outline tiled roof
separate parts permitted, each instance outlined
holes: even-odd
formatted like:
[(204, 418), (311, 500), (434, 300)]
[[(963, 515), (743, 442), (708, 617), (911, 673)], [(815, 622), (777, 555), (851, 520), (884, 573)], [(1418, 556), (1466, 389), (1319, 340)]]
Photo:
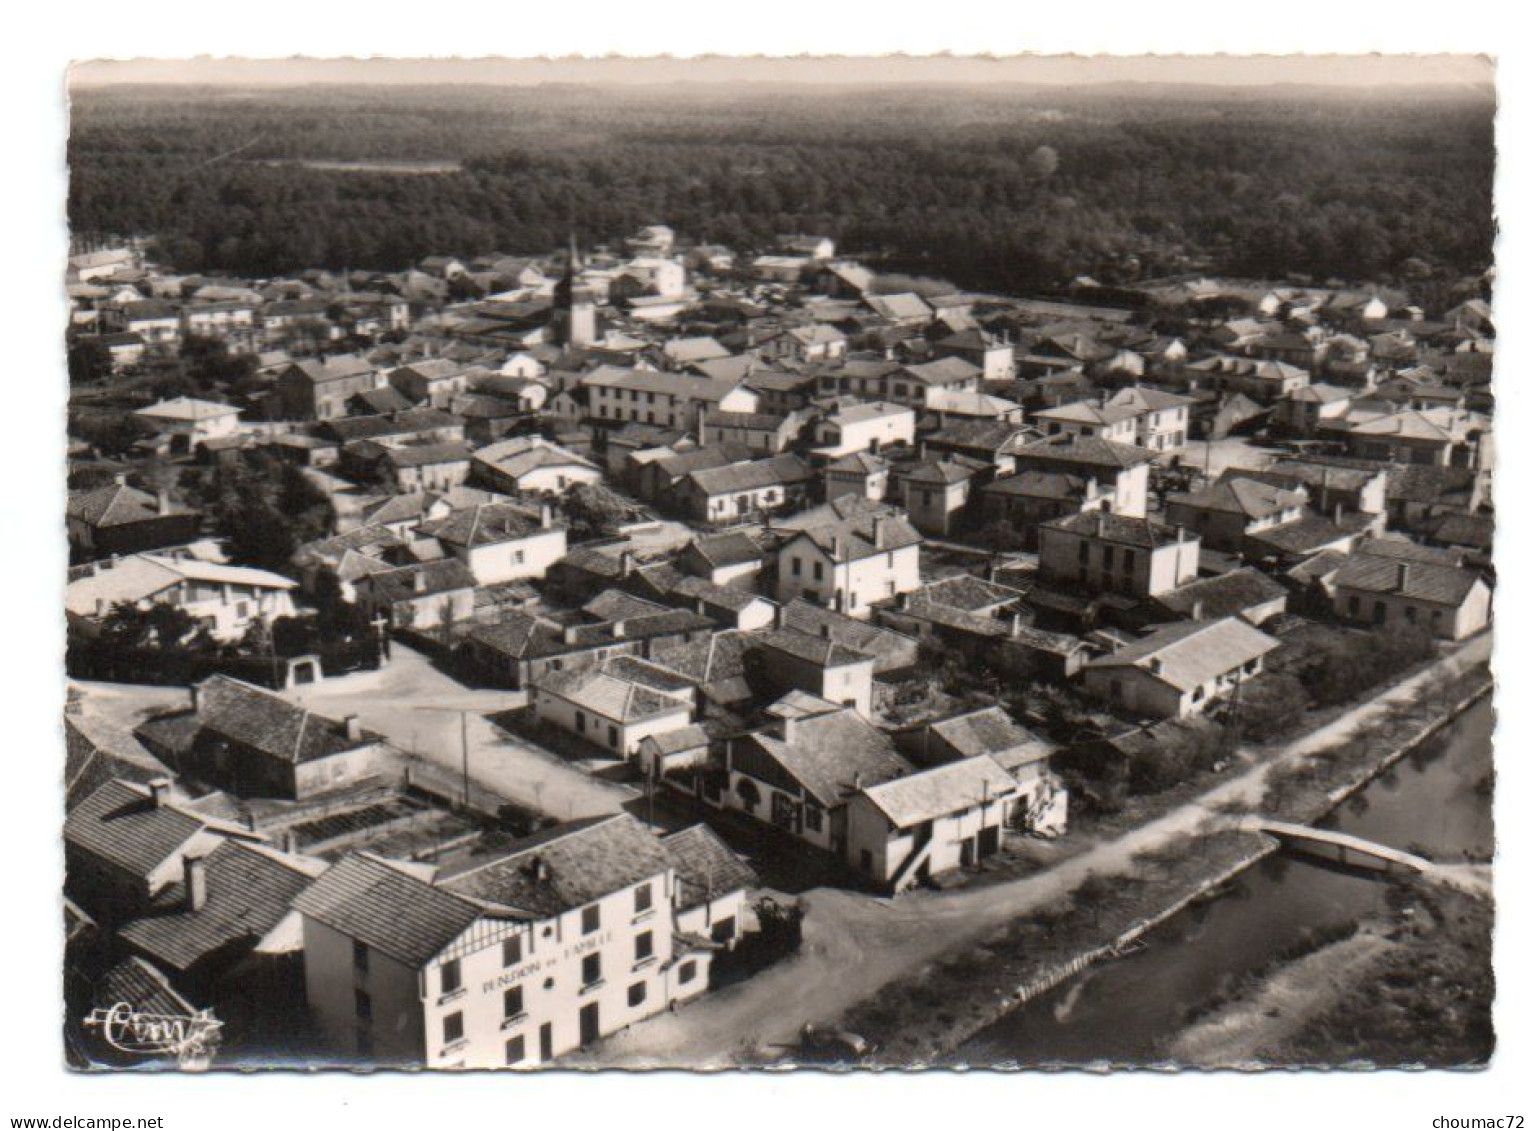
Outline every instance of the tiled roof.
[(743, 533), (734, 532), (711, 536), (698, 536), (691, 545), (694, 552), (715, 568), (758, 562), (763, 558), (763, 552), (756, 542)]
[(381, 736), (364, 730), (357, 740), (348, 739), (345, 724), (291, 703), (276, 694), (224, 675), (213, 675), (197, 686), (197, 717), (203, 729), (282, 761), (297, 765), (320, 759), (383, 740)]
[(779, 622), (782, 627), (815, 637), (834, 641), (858, 652), (875, 657), (875, 674), (908, 668), (916, 659), (917, 641), (896, 631), (854, 618), (800, 598), (795, 598), (782, 608)]
[(525, 538), (540, 531), (540, 518), (517, 505), (508, 503), (477, 504), (455, 511), (442, 518), (423, 523), (419, 528), (420, 535), (436, 538), (447, 544), (472, 548), (493, 545)]
[(414, 969), (420, 969), (487, 911), (479, 903), (407, 873), (399, 867), (367, 855), (353, 854), (342, 859), (294, 899), (293, 907), (307, 917), (383, 953)]
[[(159, 518), (158, 501), (155, 495), (120, 484), (112, 484), (95, 490), (71, 494), (67, 504), (67, 516), (91, 526), (108, 527)], [(186, 508), (173, 504), (170, 513), (183, 515), (193, 513)]]
[(398, 468), (407, 468), (468, 461), (472, 450), (462, 441), (448, 441), (439, 443), (406, 445), (388, 449), (384, 457), (387, 462)]
[(984, 494), (1062, 500), (1080, 498), (1085, 494), (1089, 481), (1082, 477), (1063, 473), (1040, 471), (1026, 471), (997, 480), (981, 488)]
[(969, 712), (930, 724), (931, 730), (942, 738), (963, 757), (987, 755), (1005, 770), (1012, 771), (1022, 766), (1048, 758), (1056, 747), (1018, 724), (999, 707), (993, 706)]
[(693, 471), (686, 477), (701, 494), (712, 497), (782, 485), (791, 485), (808, 481), (811, 476), (808, 466), (797, 455), (789, 454), (746, 463), (739, 463)]
[(1076, 437), (1069, 440), (1044, 440), (1030, 445), (1016, 453), (1020, 464), (1061, 463), (1069, 465), (1103, 467), (1124, 469), (1153, 462), (1154, 453), (1132, 445), (1121, 444), (1095, 437)]
[(1168, 502), (1181, 503), (1198, 509), (1238, 514), (1250, 518), (1262, 518), (1305, 505), (1306, 497), (1303, 493), (1287, 490), (1256, 479), (1242, 478), (1222, 479), (1208, 489), (1195, 493), (1176, 493), (1168, 496)]
[(789, 628), (777, 628), (763, 631), (756, 635), (759, 646), (778, 651), (824, 668), (850, 665), (868, 661), (873, 658), (866, 653), (839, 643), (835, 640)]
[(613, 893), (666, 873), (673, 866), (660, 840), (631, 815), (624, 813), (570, 823), (539, 833), (514, 844), (504, 857), (442, 879), (442, 887), (453, 894), (511, 906), (544, 918), (582, 907)]
[(685, 910), (736, 891), (750, 890), (761, 883), (753, 868), (737, 855), (706, 825), (696, 824), (661, 838), (661, 848), (677, 874), (680, 890), (679, 910)]
[(149, 963), (136, 956), (130, 956), (112, 966), (95, 982), (93, 1002), (97, 1005), (108, 1009), (120, 1002), (129, 1004), (136, 1013), (169, 1018), (190, 1017), (197, 1009), (177, 992), (162, 973)]
[(1064, 516), (1044, 524), (1042, 530), (1058, 530), (1081, 537), (1144, 549), (1153, 549), (1180, 541), (1180, 531), (1175, 527), (1148, 519), (1121, 515), (1100, 511), (1093, 511)]
[(661, 692), (646, 684), (621, 675), (606, 666), (573, 671), (545, 672), (534, 681), (539, 693), (555, 695), (604, 718), (627, 725), (690, 709), (690, 702), (678, 693)]
[(909, 596), (908, 604), (938, 604), (968, 612), (980, 612), (1011, 604), (1024, 596), (1020, 590), (965, 574), (961, 574), (929, 583)]
[[(465, 564), (455, 557), (446, 560), (422, 562), (367, 576), (366, 583), (383, 603), (392, 604), (450, 592), (475, 589), (476, 583), (473, 574)], [(416, 577), (422, 577), (421, 587), (417, 588)]]
[(67, 815), (64, 833), (66, 841), (138, 877), (144, 878), (207, 826), (202, 819), (169, 803), (154, 804), (147, 789), (122, 781), (111, 781), (82, 801)]
[(864, 795), (898, 828), (909, 828), (923, 822), (977, 806), (1011, 792), (1016, 787), (1010, 775), (990, 757), (972, 757), (864, 788)]
[(1117, 652), (1089, 661), (1088, 666), (1100, 668), (1134, 666), (1151, 672), (1160, 679), (1182, 691), (1189, 691), (1264, 655), (1278, 646), (1279, 642), (1234, 616), (1218, 620), (1179, 623), (1156, 630)]
[(1340, 568), (1334, 579), (1336, 588), (1374, 594), (1396, 594), (1408, 599), (1455, 607), (1459, 606), (1479, 580), (1479, 575), (1472, 570), (1417, 561), (1395, 560), (1370, 554), (1354, 554)]
[(757, 732), (744, 739), (784, 769), (822, 805), (831, 808), (841, 804), (857, 787), (855, 781), (867, 788), (911, 772), (913, 766), (896, 752), (888, 736), (859, 717), (851, 708), (795, 720), (793, 742), (786, 742), (775, 733)]
[(1286, 589), (1269, 576), (1251, 567), (1244, 567), (1229, 573), (1191, 582), (1157, 598), (1157, 603), (1169, 611), (1182, 616), (1191, 616), (1196, 605), (1200, 607), (1201, 619), (1238, 615), (1247, 610), (1286, 597)]
[(202, 860), (206, 878), (206, 900), (196, 912), (188, 908), (183, 882), (171, 883), (154, 898), (150, 913), (123, 926), (119, 933), (124, 941), (168, 969), (185, 971), (204, 959), (216, 955), (229, 960), (238, 956), (230, 952), (235, 946), (253, 947), (290, 912), (294, 898), (313, 881), (313, 876), (276, 852), (237, 841), (225, 841)]

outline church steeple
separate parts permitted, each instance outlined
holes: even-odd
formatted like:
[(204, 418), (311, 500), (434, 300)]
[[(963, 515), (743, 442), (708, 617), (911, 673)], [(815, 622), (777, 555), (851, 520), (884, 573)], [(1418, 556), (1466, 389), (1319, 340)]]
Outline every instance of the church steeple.
[(554, 288), (551, 330), (559, 344), (573, 346), (587, 346), (596, 339), (596, 315), (595, 302), (590, 288), (581, 282), (579, 276), (581, 260), (573, 228), (569, 237), (567, 262), (561, 278)]

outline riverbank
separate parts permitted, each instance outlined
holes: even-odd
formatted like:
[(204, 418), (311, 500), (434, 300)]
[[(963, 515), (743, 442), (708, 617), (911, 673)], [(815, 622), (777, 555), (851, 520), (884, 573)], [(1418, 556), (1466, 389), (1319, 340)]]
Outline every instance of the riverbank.
[(1192, 1023), (1165, 1046), (1168, 1061), (1199, 1067), (1462, 1067), (1486, 1064), (1493, 1050), (1491, 938), (1493, 915), (1491, 902), (1459, 891), (1403, 886), (1397, 889), (1391, 914), (1364, 920), (1353, 933), (1249, 978), (1223, 1002)]
[[(1237, 875), (1279, 849), (1272, 837), (1218, 828), (1213, 820), (1198, 834), (1172, 840), (1154, 852), (1137, 855), (1130, 870), (1091, 877), (1027, 921), (1012, 923), (979, 943), (926, 966), (913, 981), (890, 987), (844, 1014), (841, 1023), (881, 1046), (875, 1060), (881, 1064), (968, 1063), (956, 1050), (979, 1031), (1097, 963), (1113, 958), (1151, 929), (1194, 903), (1216, 894)], [(1238, 793), (1211, 807), (1231, 820), (1255, 810), (1307, 824), (1320, 820), (1443, 728), (1490, 689), (1491, 679), (1484, 663), (1465, 670), (1451, 670), (1442, 684), (1417, 680), (1389, 692), (1371, 724), (1327, 743), (1332, 734), (1310, 736), (1296, 757), (1264, 777), (1259, 797)]]

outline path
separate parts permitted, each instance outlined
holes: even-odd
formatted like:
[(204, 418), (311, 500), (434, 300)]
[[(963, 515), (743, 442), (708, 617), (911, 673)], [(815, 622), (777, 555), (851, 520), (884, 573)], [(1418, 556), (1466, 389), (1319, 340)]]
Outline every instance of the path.
[(1350, 937), (1331, 944), (1298, 959), (1265, 981), (1257, 992), (1232, 1003), (1182, 1032), (1169, 1050), (1168, 1061), (1183, 1065), (1226, 1068), (1259, 1064), (1259, 1053), (1273, 1048), (1332, 1007), (1341, 996), (1354, 990), (1392, 943), (1376, 929), (1366, 927)]
[(572, 1063), (697, 1067), (729, 1065), (742, 1047), (790, 1044), (804, 1021), (829, 1022), (897, 978), (911, 975), (932, 960), (976, 941), (1013, 919), (1040, 909), (1076, 888), (1089, 874), (1129, 873), (1137, 855), (1218, 823), (1227, 824), (1232, 807), (1256, 807), (1263, 798), (1270, 773), (1340, 742), (1422, 688), (1452, 679), (1491, 656), (1491, 636), (1483, 635), (1454, 653), (1285, 747), (1281, 752), (1163, 816), (1038, 873), (1006, 884), (940, 893), (919, 892), (890, 901), (826, 887), (803, 896), (807, 911), (801, 952), (740, 984), (712, 993), (677, 1014), (661, 1016), (609, 1039), (591, 1052), (569, 1058)]

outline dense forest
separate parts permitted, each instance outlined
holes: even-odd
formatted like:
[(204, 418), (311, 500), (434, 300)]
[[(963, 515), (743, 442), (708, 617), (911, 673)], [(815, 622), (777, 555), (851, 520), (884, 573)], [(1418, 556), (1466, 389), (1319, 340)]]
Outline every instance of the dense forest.
[[(572, 224), (589, 243), (617, 240), (648, 222), (666, 222), (690, 238), (752, 251), (786, 230), (832, 234), (843, 248), (887, 269), (938, 275), (973, 288), (1020, 291), (1087, 273), (1111, 283), (1190, 266), (1261, 276), (1295, 273), (1360, 280), (1477, 273), (1492, 261), (1493, 108), (1490, 92), (1337, 92), (1304, 87), (1233, 91), (1188, 87), (611, 88), (567, 87), (96, 88), (75, 93), (72, 108), (70, 219), (77, 235), (150, 234), (176, 268), (260, 276), (314, 266), (397, 270), (430, 254), (541, 253), (559, 244)], [(360, 161), (362, 168), (308, 165)]]

